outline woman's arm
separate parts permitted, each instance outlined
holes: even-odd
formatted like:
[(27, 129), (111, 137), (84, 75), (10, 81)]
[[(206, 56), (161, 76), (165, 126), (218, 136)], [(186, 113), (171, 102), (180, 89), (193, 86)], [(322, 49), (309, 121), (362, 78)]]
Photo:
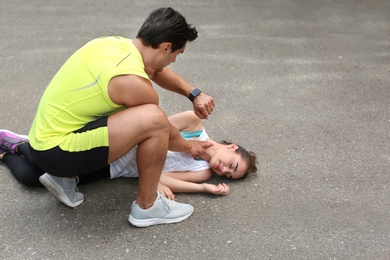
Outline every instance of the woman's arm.
[(193, 171), (181, 172), (165, 172), (161, 174), (160, 180), (159, 191), (169, 198), (174, 199), (173, 192), (186, 193), (208, 193), (216, 195), (227, 195), (229, 191), (229, 187), (224, 183), (217, 185), (210, 184), (201, 182), (209, 180), (211, 178), (212, 174), (211, 170), (202, 170), (204, 171), (191, 172)]
[[(208, 193), (216, 195), (227, 195), (229, 192), (229, 186), (223, 183), (216, 185), (205, 183), (196, 183), (177, 179), (163, 173), (160, 178), (159, 191), (169, 198), (174, 199), (174, 196), (172, 192), (187, 193)], [(161, 190), (165, 186), (171, 190)]]
[(160, 175), (163, 176), (169, 176), (176, 179), (188, 182), (199, 183), (204, 182), (208, 180), (212, 177), (212, 172), (209, 168), (205, 170), (197, 171), (180, 171), (164, 172)]
[(201, 130), (203, 129), (203, 125), (201, 119), (192, 111), (186, 111), (180, 113), (174, 114), (168, 117), (169, 120), (172, 125), (176, 127), (179, 131), (194, 131)]

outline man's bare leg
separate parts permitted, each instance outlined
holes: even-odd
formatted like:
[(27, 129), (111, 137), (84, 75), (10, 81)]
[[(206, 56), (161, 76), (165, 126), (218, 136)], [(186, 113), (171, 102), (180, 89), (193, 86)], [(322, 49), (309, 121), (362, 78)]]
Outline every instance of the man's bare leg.
[(136, 145), (138, 144), (138, 149), (137, 160), (139, 175), (139, 186), (137, 202), (141, 208), (146, 209), (152, 206), (156, 198), (157, 187), (166, 157), (169, 141), (169, 123), (165, 114), (158, 106), (152, 105), (145, 105), (137, 107), (129, 108), (109, 117), (108, 121), (109, 137), (109, 163), (114, 161), (126, 153)]
[(137, 199), (132, 205), (129, 217), (129, 222), (133, 225), (139, 227), (147, 227), (153, 225), (174, 223), (182, 221), (189, 217), (193, 213), (194, 209), (191, 205), (172, 201), (157, 193), (157, 188), (160, 177), (165, 161), (169, 144), (170, 126), (168, 119), (164, 112), (157, 105), (145, 105), (137, 107), (129, 108), (109, 117), (108, 121), (109, 139), (109, 163), (113, 162), (138, 144), (137, 159), (137, 163), (139, 174), (139, 187)]

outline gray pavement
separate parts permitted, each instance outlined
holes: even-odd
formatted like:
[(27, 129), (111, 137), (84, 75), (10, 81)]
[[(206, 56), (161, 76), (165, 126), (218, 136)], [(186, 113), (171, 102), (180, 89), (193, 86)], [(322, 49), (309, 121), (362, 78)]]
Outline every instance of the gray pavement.
[[(227, 197), (216, 197), (203, 194), (178, 194), (178, 201), (190, 203), (196, 208), (193, 216), (181, 223), (140, 229), (130, 226), (127, 220), (131, 203), (136, 198), (137, 180), (100, 180), (80, 187), (87, 200), (75, 210), (61, 205), (46, 189), (24, 187), (15, 180), (4, 165), (0, 163), (0, 259), (390, 259), (390, 144), (389, 130), (390, 110), (390, 2), (386, 0), (304, 1), (277, 0), (273, 1), (240, 0), (156, 1), (108, 1), (100, 0), (88, 1), (0, 0), (0, 85), (0, 127), (24, 134), (28, 132), (40, 97), (51, 78), (68, 56), (90, 39), (104, 35), (119, 35), (134, 37), (139, 27), (150, 11), (161, 6), (172, 6), (184, 14), (189, 22), (197, 26), (200, 37), (188, 46), (185, 52), (172, 67), (192, 83), (214, 97), (217, 104), (216, 111), (205, 124), (209, 134), (216, 140), (229, 139), (256, 152), (260, 160), (258, 174), (243, 181), (228, 181), (232, 191)], [(192, 108), (186, 99), (159, 89), (162, 106), (169, 114)], [(223, 180), (214, 177), (210, 182), (217, 183)]]

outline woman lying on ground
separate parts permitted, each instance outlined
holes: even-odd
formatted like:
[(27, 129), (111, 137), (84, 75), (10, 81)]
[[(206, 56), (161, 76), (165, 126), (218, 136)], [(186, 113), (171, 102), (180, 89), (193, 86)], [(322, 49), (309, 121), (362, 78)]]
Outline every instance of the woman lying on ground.
[[(255, 154), (236, 144), (226, 142), (218, 143), (209, 138), (198, 116), (192, 111), (180, 112), (169, 117), (170, 122), (177, 128), (178, 128), (185, 139), (194, 139), (203, 141), (207, 141), (213, 144), (211, 147), (206, 148), (206, 152), (210, 155), (211, 159), (207, 162), (199, 158), (195, 159), (188, 154), (168, 151), (166, 160), (160, 180), (158, 191), (168, 198), (174, 200), (174, 193), (208, 193), (216, 195), (227, 195), (229, 191), (229, 187), (223, 183), (215, 185), (204, 182), (211, 178), (213, 173), (231, 179), (241, 179), (249, 174), (257, 171), (256, 160)], [(42, 186), (38, 178), (46, 172), (38, 168), (34, 162), (30, 154), (27, 137), (22, 135), (18, 135), (6, 130), (0, 130), (0, 159), (7, 165), (11, 172), (18, 181), (29, 186)], [(79, 176), (79, 184), (84, 183), (94, 180), (104, 178), (138, 177), (138, 172), (136, 160), (137, 146), (125, 155), (102, 170)]]

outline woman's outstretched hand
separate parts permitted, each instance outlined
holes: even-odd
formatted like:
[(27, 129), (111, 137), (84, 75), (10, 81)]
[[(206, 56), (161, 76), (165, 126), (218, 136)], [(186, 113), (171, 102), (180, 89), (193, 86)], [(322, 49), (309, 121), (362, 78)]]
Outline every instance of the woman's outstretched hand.
[(203, 185), (206, 192), (212, 194), (217, 195), (224, 196), (228, 195), (229, 191), (229, 186), (224, 183), (223, 183), (216, 185), (205, 183), (201, 184)]

